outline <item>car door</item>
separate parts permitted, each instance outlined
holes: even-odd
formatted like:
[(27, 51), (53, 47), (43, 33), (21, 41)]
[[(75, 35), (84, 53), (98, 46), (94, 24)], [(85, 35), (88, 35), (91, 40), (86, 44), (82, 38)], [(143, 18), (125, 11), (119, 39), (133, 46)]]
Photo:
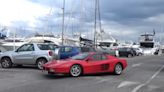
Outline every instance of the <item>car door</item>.
[(102, 54), (95, 54), (90, 57), (93, 58), (88, 61), (88, 67), (87, 68), (89, 69), (87, 69), (89, 73), (96, 73), (108, 71), (109, 67), (109, 64), (106, 59), (107, 59), (106, 55)]
[(127, 56), (127, 49), (125, 48), (120, 48), (119, 52), (119, 56)]
[(14, 55), (13, 54), (14, 63), (19, 64), (34, 64), (34, 55), (35, 57), (34, 53), (35, 55), (34, 49), (34, 45), (32, 44), (26, 44), (17, 49)]
[(130, 53), (133, 57), (135, 54), (135, 53), (133, 49), (131, 48), (127, 48), (127, 57)]

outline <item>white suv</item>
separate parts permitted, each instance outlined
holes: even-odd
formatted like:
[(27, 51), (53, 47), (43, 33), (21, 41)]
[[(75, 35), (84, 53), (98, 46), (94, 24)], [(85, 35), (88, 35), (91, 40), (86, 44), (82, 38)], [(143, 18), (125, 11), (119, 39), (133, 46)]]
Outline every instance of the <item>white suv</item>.
[(35, 65), (40, 69), (42, 69), (42, 65), (47, 62), (53, 60), (54, 56), (54, 51), (56, 47), (56, 45), (54, 44), (47, 43), (49, 44), (43, 43), (28, 43), (30, 44), (25, 44), (19, 47), (17, 50), (13, 51), (4, 52), (0, 57), (0, 61), (2, 68), (9, 68), (13, 66), (11, 65)]

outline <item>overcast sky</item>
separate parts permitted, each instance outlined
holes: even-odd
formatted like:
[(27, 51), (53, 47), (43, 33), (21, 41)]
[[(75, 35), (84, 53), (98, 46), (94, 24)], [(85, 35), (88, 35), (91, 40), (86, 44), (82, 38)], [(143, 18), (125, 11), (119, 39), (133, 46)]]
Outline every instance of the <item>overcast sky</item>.
[[(153, 32), (153, 29), (157, 30), (156, 31), (156, 35), (158, 39), (162, 39), (164, 40), (164, 9), (163, 4), (164, 6), (164, 0), (100, 0), (100, 7), (102, 23), (102, 27), (106, 33), (110, 34), (117, 38), (117, 39), (132, 40), (137, 41), (139, 36), (140, 35), (146, 32)], [(55, 34), (60, 34), (61, 32), (62, 14), (62, 1), (64, 0), (0, 0), (0, 24), (5, 26), (14, 27), (19, 29), (23, 29), (25, 31), (17, 32), (20, 34), (26, 32), (27, 34), (34, 33), (35, 31), (39, 32), (43, 32), (47, 31), (51, 32)], [(69, 34), (77, 32), (80, 32), (88, 37), (92, 38), (93, 34), (94, 26), (94, 10), (95, 0), (66, 0), (66, 9), (65, 24), (66, 22), (65, 29), (65, 34)]]

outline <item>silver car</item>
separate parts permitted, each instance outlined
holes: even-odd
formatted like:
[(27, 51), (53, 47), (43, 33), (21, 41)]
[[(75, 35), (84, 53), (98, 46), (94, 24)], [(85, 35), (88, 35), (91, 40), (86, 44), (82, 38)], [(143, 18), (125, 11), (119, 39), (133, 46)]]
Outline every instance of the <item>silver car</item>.
[(42, 69), (42, 65), (47, 62), (53, 60), (54, 56), (54, 51), (56, 47), (56, 45), (54, 44), (37, 43), (36, 43), (31, 43), (33, 44), (25, 44), (19, 47), (17, 50), (13, 51), (4, 52), (0, 57), (0, 61), (2, 68), (9, 68), (13, 66), (14, 65), (35, 65), (40, 69)]

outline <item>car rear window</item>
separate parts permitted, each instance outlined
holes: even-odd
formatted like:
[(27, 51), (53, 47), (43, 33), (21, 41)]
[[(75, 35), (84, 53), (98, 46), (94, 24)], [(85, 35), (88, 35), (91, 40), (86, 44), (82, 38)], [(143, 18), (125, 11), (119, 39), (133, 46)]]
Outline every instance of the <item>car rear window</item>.
[(122, 51), (127, 51), (127, 48), (120, 48), (117, 50)]
[(72, 47), (61, 47), (61, 52), (71, 52), (72, 51)]
[(58, 47), (54, 44), (37, 44), (38, 48), (41, 50), (54, 50)]
[(95, 52), (95, 49), (93, 48), (84, 47), (80, 47), (81, 52)]

